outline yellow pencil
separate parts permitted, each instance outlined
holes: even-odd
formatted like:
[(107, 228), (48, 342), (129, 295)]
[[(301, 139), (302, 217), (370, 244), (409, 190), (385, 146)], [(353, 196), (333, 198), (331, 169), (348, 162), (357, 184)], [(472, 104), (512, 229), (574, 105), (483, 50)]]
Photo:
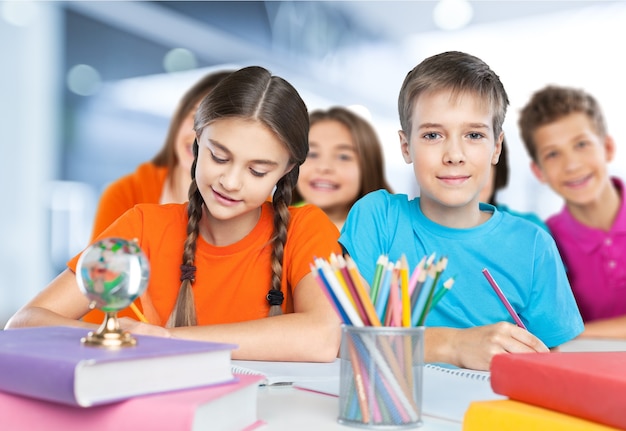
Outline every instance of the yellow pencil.
[(339, 262), (338, 257), (334, 252), (330, 256), (330, 264), (333, 271), (337, 279), (350, 302), (353, 307), (354, 307), (355, 311), (358, 310), (355, 300), (352, 296), (346, 281), (341, 271)]
[(146, 318), (135, 304), (133, 301), (130, 305), (130, 307), (135, 314), (141, 322), (145, 323), (149, 323), (147, 319)]
[(400, 268), (400, 280), (401, 290), (402, 312), (402, 325), (405, 327), (411, 327), (411, 303), (409, 291), (409, 287), (408, 262), (406, 257), (403, 253), (401, 257)]

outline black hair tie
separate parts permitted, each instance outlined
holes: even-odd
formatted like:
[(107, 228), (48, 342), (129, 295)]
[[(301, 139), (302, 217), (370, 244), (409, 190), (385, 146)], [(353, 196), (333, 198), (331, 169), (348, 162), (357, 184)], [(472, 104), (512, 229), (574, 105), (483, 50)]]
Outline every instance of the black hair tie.
[(271, 289), (268, 293), (266, 297), (267, 300), (271, 306), (279, 305), (278, 306), (282, 305), (284, 298), (282, 291)]
[(194, 281), (196, 268), (196, 266), (183, 264), (180, 268), (181, 270), (180, 282), (181, 281), (187, 280)]

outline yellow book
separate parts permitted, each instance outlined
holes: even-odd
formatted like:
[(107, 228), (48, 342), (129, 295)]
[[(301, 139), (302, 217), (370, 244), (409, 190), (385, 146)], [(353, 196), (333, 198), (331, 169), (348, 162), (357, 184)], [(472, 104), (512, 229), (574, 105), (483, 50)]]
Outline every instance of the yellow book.
[(471, 403), (464, 417), (462, 431), (593, 431), (610, 431), (618, 429), (565, 414), (509, 399), (500, 400), (476, 401)]

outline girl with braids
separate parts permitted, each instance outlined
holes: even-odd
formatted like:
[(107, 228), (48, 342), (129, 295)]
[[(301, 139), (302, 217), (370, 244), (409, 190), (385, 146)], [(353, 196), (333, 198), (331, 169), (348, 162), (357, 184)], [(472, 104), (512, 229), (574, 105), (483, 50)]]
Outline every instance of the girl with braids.
[[(193, 160), (192, 148), (195, 137), (193, 125), (196, 110), (202, 99), (232, 70), (220, 70), (206, 74), (183, 94), (171, 118), (165, 140), (159, 152), (149, 161), (143, 162), (132, 172), (109, 183), (102, 192), (94, 218), (91, 238), (93, 239), (127, 210), (139, 203), (160, 203), (187, 202), (187, 194), (191, 180), (190, 171)], [(104, 313), (96, 308), (82, 318), (91, 323), (103, 322)], [(118, 312), (118, 316), (134, 316), (133, 312), (129, 307)], [(136, 301), (136, 306), (141, 309), (141, 301)]]
[[(240, 347), (232, 353), (235, 359), (298, 361), (331, 361), (336, 357), (340, 341), (340, 327), (338, 317), (311, 274), (309, 265), (315, 257), (339, 253), (338, 230), (321, 210), (311, 205), (300, 208), (289, 208), (299, 169), (308, 152), (308, 116), (306, 106), (294, 88), (284, 80), (259, 67), (248, 67), (230, 74), (201, 102), (195, 117), (196, 138), (188, 204), (139, 204), (119, 218), (98, 237), (135, 238), (150, 261), (151, 271), (148, 287), (140, 299), (148, 324), (125, 318), (119, 319), (123, 329), (136, 333), (235, 343)], [(7, 328), (41, 325), (68, 325), (90, 327), (89, 323), (78, 320), (89, 310), (87, 298), (81, 294), (76, 281), (76, 256), (65, 271), (9, 320)]]

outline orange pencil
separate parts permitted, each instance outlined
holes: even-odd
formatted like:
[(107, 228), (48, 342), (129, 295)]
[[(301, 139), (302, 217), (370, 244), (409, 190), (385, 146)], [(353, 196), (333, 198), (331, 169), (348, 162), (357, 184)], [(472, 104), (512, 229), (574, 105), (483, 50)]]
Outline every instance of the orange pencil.
[(353, 282), (357, 293), (361, 300), (368, 318), (372, 326), (382, 326), (381, 322), (377, 315), (369, 295), (365, 287), (362, 282), (361, 276), (355, 263), (349, 255), (345, 255), (346, 266)]

